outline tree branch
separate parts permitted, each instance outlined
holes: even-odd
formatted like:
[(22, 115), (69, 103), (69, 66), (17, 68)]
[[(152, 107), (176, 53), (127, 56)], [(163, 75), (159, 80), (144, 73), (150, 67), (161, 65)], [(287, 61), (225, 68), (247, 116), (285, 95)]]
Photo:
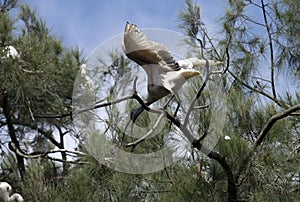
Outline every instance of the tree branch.
[(42, 129), (35, 125), (28, 122), (21, 122), (18, 120), (13, 120), (13, 124), (21, 125), (29, 128), (33, 130), (37, 130), (37, 132), (38, 132), (48, 139), (52, 144), (59, 148), (61, 148), (61, 144), (57, 141), (55, 139), (49, 132)]
[(21, 150), (12, 142), (10, 142), (9, 145), (17, 154), (25, 158), (30, 159), (45, 158), (48, 154), (59, 153), (66, 153), (78, 155), (83, 156), (89, 155), (87, 154), (82, 152), (69, 150), (65, 149), (55, 149), (51, 150), (41, 153), (26, 154), (26, 153)]
[(236, 186), (231, 167), (229, 165), (226, 161), (225, 157), (222, 156), (218, 153), (210, 150), (203, 146), (200, 140), (196, 140), (191, 133), (186, 127), (186, 125), (181, 125), (181, 124), (175, 117), (171, 115), (167, 112), (165, 112), (166, 117), (181, 130), (181, 131), (187, 138), (192, 144), (192, 146), (202, 152), (210, 158), (216, 160), (221, 166), (224, 170), (226, 174), (227, 178), (228, 202), (229, 201), (236, 201), (237, 197), (237, 190)]
[(163, 110), (161, 114), (154, 125), (151, 130), (148, 131), (148, 133), (139, 139), (133, 142), (126, 144), (126, 147), (130, 147), (131, 146), (135, 147), (135, 146), (143, 141), (150, 136), (151, 136), (151, 135), (158, 126), (161, 121), (161, 120), (164, 116)]
[[(210, 158), (216, 160), (221, 166), (224, 170), (226, 174), (227, 178), (228, 197), (228, 201), (236, 201), (237, 195), (237, 190), (236, 186), (231, 167), (229, 165), (226, 161), (225, 157), (222, 157), (219, 153), (212, 151), (211, 151), (202, 145), (201, 140), (203, 139), (196, 140), (189, 130), (186, 128), (186, 124), (181, 125), (180, 121), (166, 111), (163, 112), (165, 113), (160, 115), (160, 117), (164, 116), (168, 119), (175, 125), (176, 125), (181, 132), (182, 132), (192, 145), (195, 148), (202, 152)], [(154, 110), (148, 107), (138, 95), (134, 93), (132, 97), (138, 100), (140, 104), (144, 107), (149, 111), (153, 113), (161, 113), (161, 111), (159, 110)], [(135, 142), (131, 143), (128, 144), (134, 144)]]
[(298, 104), (280, 113), (276, 114), (271, 117), (263, 128), (258, 137), (256, 141), (253, 146), (253, 150), (254, 149), (261, 144), (265, 137), (272, 127), (277, 121), (282, 119), (292, 114), (292, 113), (297, 111), (300, 110), (300, 104)]
[(190, 115), (192, 112), (194, 108), (196, 101), (198, 100), (207, 84), (209, 80), (210, 75), (209, 68), (209, 62), (208, 60), (204, 58), (206, 61), (206, 66), (207, 74), (203, 83), (201, 87), (198, 91), (196, 95), (191, 102), (191, 103), (187, 112), (185, 118), (183, 125), (186, 126), (188, 122)]
[(268, 25), (268, 20), (266, 15), (266, 11), (265, 7), (264, 0), (261, 0), (261, 3), (263, 14), (265, 25), (267, 31), (269, 43), (270, 53), (271, 71), (271, 85), (273, 97), (276, 99), (277, 96), (276, 95), (275, 85), (274, 78), (274, 70), (275, 66), (274, 59), (274, 54), (272, 38), (269, 23)]
[(252, 91), (260, 94), (275, 102), (278, 106), (285, 108), (287, 108), (287, 107), (284, 102), (279, 100), (271, 95), (265, 92), (266, 91), (259, 90), (251, 86), (243, 81), (239, 78), (232, 72), (229, 69), (228, 72), (234, 79), (240, 83), (245, 87)]
[[(11, 139), (11, 141), (15, 144), (17, 148), (20, 148), (20, 146), (15, 129), (13, 123), (13, 113), (7, 96), (5, 95), (3, 95), (3, 99), (2, 103), (3, 113), (6, 119), (7, 126), (9, 135)], [(23, 157), (19, 155), (15, 151), (17, 162), (18, 167), (21, 178), (23, 180), (25, 172), (25, 166)], [(14, 151), (13, 149), (12, 151)]]
[(300, 110), (300, 104), (298, 104), (280, 113), (273, 115), (268, 121), (263, 128), (259, 134), (257, 139), (251, 148), (249, 149), (248, 153), (242, 162), (238, 170), (238, 172), (236, 176), (236, 180), (237, 182), (240, 175), (244, 170), (246, 166), (249, 162), (250, 161), (253, 154), (259, 145), (261, 145), (261, 144), (270, 130), (277, 121), (289, 116), (293, 113)]

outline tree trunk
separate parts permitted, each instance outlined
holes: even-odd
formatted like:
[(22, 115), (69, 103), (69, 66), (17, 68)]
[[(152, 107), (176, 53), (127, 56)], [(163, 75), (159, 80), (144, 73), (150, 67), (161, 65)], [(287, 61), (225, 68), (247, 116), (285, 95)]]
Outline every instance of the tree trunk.
[[(8, 129), (8, 133), (11, 139), (11, 142), (14, 143), (14, 144), (19, 151), (23, 151), (20, 149), (20, 145), (16, 135), (15, 129), (14, 129), (12, 117), (13, 115), (8, 99), (6, 95), (3, 95), (2, 105), (1, 106), (3, 109), (3, 113), (6, 119), (6, 124)], [(20, 176), (23, 181), (25, 171), (24, 158), (17, 153), (17, 151), (16, 151), (10, 147), (9, 147), (15, 154), (16, 155), (17, 163), (19, 171)]]

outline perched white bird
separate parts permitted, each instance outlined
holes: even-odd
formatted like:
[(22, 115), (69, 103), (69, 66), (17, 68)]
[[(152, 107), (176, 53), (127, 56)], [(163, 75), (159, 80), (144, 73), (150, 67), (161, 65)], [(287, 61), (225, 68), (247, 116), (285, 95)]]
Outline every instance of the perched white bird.
[(95, 84), (93, 80), (87, 72), (88, 72), (87, 65), (84, 63), (83, 63), (80, 68), (81, 72), (81, 78), (85, 80), (84, 81), (81, 85), (81, 88), (85, 90), (94, 90), (96, 89)]
[(19, 194), (17, 193), (15, 193), (9, 197), (9, 202), (23, 202), (24, 201), (23, 197)]
[(20, 56), (17, 51), (13, 46), (6, 46), (3, 51), (3, 53), (6, 53), (6, 55), (0, 58), (3, 59), (4, 59), (12, 57), (14, 59), (19, 58)]
[[(183, 60), (175, 61), (168, 49), (165, 45), (150, 40), (139, 30), (137, 30), (136, 25), (130, 24), (127, 22), (125, 27), (123, 49), (127, 57), (143, 67), (147, 74), (148, 80), (148, 95), (146, 104), (148, 106), (171, 93), (176, 96), (179, 101), (178, 92), (179, 90), (186, 81), (188, 79), (195, 76), (201, 76), (200, 72), (191, 68), (198, 66), (203, 66), (206, 64), (206, 60), (201, 60), (197, 58), (190, 58)], [(144, 108), (140, 106), (140, 108), (133, 110), (131, 114), (131, 118), (134, 122), (138, 116), (143, 112)], [(219, 62), (209, 61), (211, 65), (219, 64)]]
[(0, 182), (0, 202), (22, 202), (24, 201), (23, 197), (19, 194), (16, 193), (10, 196), (10, 194), (12, 190), (11, 184), (10, 186), (7, 182)]

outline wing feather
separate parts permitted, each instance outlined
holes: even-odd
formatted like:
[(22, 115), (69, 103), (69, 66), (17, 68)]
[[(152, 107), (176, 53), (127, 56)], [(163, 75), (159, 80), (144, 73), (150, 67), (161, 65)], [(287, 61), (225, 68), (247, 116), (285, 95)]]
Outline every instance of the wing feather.
[(168, 49), (165, 45), (149, 40), (143, 33), (142, 31), (136, 29), (136, 25), (130, 24), (127, 22), (125, 27), (123, 49), (128, 58), (134, 61), (141, 66), (146, 65), (153, 64), (157, 64), (163, 67), (165, 67), (171, 70), (178, 70), (181, 68), (171, 55)]

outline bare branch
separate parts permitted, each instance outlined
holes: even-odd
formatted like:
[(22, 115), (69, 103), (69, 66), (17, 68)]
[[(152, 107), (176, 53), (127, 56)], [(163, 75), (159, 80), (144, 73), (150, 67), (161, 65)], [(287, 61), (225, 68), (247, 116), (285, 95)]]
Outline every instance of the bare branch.
[(229, 44), (228, 42), (228, 47), (227, 45), (225, 53), (226, 55), (226, 66), (223, 71), (222, 74), (225, 74), (228, 70), (230, 65), (230, 61), (229, 48), (229, 46), (228, 48)]
[(36, 71), (28, 70), (24, 68), (19, 68), (24, 72), (30, 74), (43, 73), (43, 71)]
[(265, 7), (264, 0), (261, 0), (261, 4), (264, 18), (265, 26), (267, 31), (269, 43), (270, 53), (271, 71), (271, 85), (273, 97), (276, 99), (277, 96), (276, 95), (275, 85), (274, 76), (274, 70), (275, 66), (274, 57), (273, 42), (269, 24), (268, 25), (268, 21)]
[(45, 158), (48, 154), (59, 153), (65, 152), (66, 153), (73, 154), (81, 156), (86, 156), (87, 154), (82, 152), (69, 150), (65, 149), (57, 149), (49, 150), (49, 151), (38, 154), (27, 154), (22, 151), (19, 151), (21, 150), (17, 148), (17, 146), (12, 142), (9, 143), (10, 148), (11, 148), (19, 155), (25, 158), (30, 159)]
[[(133, 87), (133, 95), (124, 97), (111, 102), (108, 102), (100, 104), (100, 103), (104, 101), (106, 99), (102, 99), (95, 102), (95, 105), (90, 106), (85, 108), (79, 109), (72, 112), (63, 114), (59, 114), (55, 115), (56, 114), (44, 115), (34, 115), (35, 118), (62, 118), (70, 116), (74, 117), (75, 116), (81, 113), (86, 112), (91, 110), (108, 106), (120, 103), (121, 102), (131, 99), (136, 99), (141, 105), (145, 107), (145, 110), (149, 110), (149, 108), (136, 93), (136, 85), (138, 77), (135, 77)], [(144, 104), (141, 104), (142, 103)]]
[(287, 160), (289, 160), (293, 154), (298, 152), (299, 150), (300, 152), (300, 145), (299, 145), (295, 148), (294, 148), (292, 152), (288, 155)]
[(201, 106), (195, 106), (193, 109), (195, 110), (204, 109), (209, 107), (209, 104)]
[(199, 98), (204, 89), (207, 84), (207, 83), (209, 80), (210, 75), (209, 72), (209, 61), (206, 59), (205, 58), (206, 62), (206, 66), (207, 74), (203, 83), (201, 87), (198, 91), (196, 95), (193, 99), (186, 114), (186, 115), (183, 125), (186, 126), (188, 122), (190, 115), (194, 108), (196, 102)]
[(268, 80), (260, 77), (254, 76), (251, 78), (263, 81), (270, 83), (272, 82)]
[(240, 83), (245, 87), (252, 91), (260, 94), (275, 102), (278, 106), (285, 108), (287, 108), (287, 106), (283, 103), (285, 102), (281, 101), (269, 94), (264, 91), (255, 88), (246, 83), (239, 78), (232, 72), (229, 69), (228, 72), (234, 79)]
[(247, 16), (242, 15), (244, 16), (241, 17), (247, 21), (251, 22), (257, 25), (264, 27), (266, 27), (266, 25), (256, 21)]
[(280, 113), (273, 115), (268, 121), (263, 128), (259, 134), (257, 139), (252, 147), (252, 148), (249, 149), (248, 153), (241, 164), (238, 170), (238, 172), (236, 176), (237, 178), (236, 182), (237, 181), (240, 175), (244, 170), (249, 161), (250, 161), (251, 157), (259, 145), (261, 145), (261, 144), (270, 130), (277, 121), (287, 117), (291, 115), (293, 113), (300, 110), (300, 104), (298, 104)]
[(95, 109), (104, 107), (120, 103), (121, 102), (128, 100), (133, 98), (133, 95), (129, 96), (126, 96), (122, 98), (118, 99), (114, 101), (101, 104), (92, 105), (92, 106), (77, 110), (76, 109), (73, 113), (73, 117), (81, 113), (89, 111)]
[(133, 87), (133, 92), (136, 93), (136, 91), (137, 93), (136, 88), (138, 77), (136, 76), (134, 80)]
[(208, 34), (206, 29), (205, 29), (201, 26), (199, 26), (199, 27), (203, 33), (204, 35), (208, 40), (213, 50), (217, 56), (217, 57), (220, 61), (221, 58), (220, 55), (217, 50), (214, 44)]
[(126, 144), (126, 147), (131, 147), (131, 146), (135, 147), (135, 146), (143, 141), (147, 138), (151, 136), (151, 135), (158, 126), (161, 121), (161, 120), (164, 116), (164, 112), (162, 110), (161, 114), (154, 125), (148, 132), (148, 133), (139, 139), (133, 142)]
[(275, 123), (279, 120), (280, 120), (292, 114), (292, 113), (297, 111), (300, 110), (300, 104), (298, 104), (280, 113), (276, 114), (271, 117), (263, 128), (258, 137), (256, 141), (253, 146), (253, 150), (254, 149), (261, 144), (267, 134), (274, 124)]

